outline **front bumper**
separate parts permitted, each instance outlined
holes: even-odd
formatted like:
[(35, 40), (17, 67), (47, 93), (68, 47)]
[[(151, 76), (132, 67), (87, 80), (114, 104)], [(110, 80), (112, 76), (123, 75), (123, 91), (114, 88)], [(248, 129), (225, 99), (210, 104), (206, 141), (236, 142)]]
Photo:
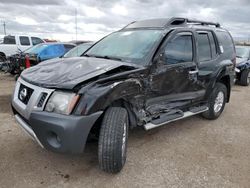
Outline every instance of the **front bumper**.
[[(39, 145), (49, 150), (57, 152), (75, 153), (79, 153), (83, 152), (88, 135), (92, 127), (103, 112), (101, 111), (92, 114), (87, 116), (64, 115), (53, 113), (49, 113), (44, 111), (45, 106), (50, 97), (54, 91), (53, 89), (49, 89), (40, 87), (29, 83), (19, 78), (16, 84), (15, 90), (12, 99), (12, 108), (16, 119), (20, 126), (35, 140), (39, 143)], [(25, 88), (26, 90), (26, 96), (21, 100), (21, 91)]]
[(56, 152), (65, 153), (83, 153), (88, 136), (88, 135), (92, 127), (96, 121), (101, 115), (102, 111), (93, 114), (88, 116), (69, 116), (52, 113), (44, 112), (32, 112), (29, 120), (24, 119), (21, 115), (17, 113), (15, 109), (13, 109), (14, 115), (15, 113), (15, 118), (19, 124), (33, 139), (37, 141), (40, 146), (52, 151)]

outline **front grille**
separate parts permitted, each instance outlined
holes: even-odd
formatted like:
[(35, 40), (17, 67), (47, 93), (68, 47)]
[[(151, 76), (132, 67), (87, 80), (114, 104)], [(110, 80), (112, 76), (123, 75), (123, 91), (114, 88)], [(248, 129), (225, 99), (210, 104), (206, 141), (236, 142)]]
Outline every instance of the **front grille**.
[(44, 92), (43, 92), (39, 101), (37, 105), (37, 107), (41, 108), (43, 105), (45, 101), (48, 94)]
[(22, 102), (27, 105), (34, 90), (22, 84), (21, 83), (18, 94), (18, 99)]

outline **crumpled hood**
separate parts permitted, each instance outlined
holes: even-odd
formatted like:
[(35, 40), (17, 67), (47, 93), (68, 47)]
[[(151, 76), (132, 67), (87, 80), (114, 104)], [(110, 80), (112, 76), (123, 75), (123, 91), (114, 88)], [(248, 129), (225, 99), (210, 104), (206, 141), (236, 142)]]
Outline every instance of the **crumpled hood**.
[(119, 61), (110, 60), (97, 58), (87, 57), (77, 57), (73, 58), (59, 58), (43, 62), (22, 72), (21, 77), (28, 82), (42, 87), (55, 88), (72, 89), (78, 84), (82, 82), (102, 74), (110, 70), (117, 68), (121, 66), (132, 66), (133, 64), (124, 63)]

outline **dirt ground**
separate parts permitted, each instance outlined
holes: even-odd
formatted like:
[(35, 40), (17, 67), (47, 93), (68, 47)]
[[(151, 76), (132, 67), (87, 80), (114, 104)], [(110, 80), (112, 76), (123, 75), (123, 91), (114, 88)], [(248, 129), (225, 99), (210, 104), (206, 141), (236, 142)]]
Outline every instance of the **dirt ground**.
[(75, 156), (58, 154), (47, 151), (43, 149), (22, 131), (13, 118), (10, 105), (10, 101), (15, 82), (13, 77), (7, 74), (0, 73), (0, 188), (19, 187), (92, 187), (184, 187), (231, 187), (235, 188), (240, 187), (250, 188), (250, 87), (233, 86), (231, 102), (227, 105), (223, 114), (218, 120), (213, 121), (205, 120), (198, 116), (172, 123), (167, 125), (147, 132), (142, 129), (137, 129), (130, 132), (129, 138), (127, 163), (121, 173), (115, 175), (105, 173), (98, 169), (97, 148), (97, 143), (93, 142), (88, 144), (84, 154)]

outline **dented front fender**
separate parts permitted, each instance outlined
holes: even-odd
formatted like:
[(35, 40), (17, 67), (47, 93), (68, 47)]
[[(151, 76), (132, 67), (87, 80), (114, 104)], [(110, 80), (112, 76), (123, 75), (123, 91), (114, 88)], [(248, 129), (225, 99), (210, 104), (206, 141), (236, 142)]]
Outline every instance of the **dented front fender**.
[(140, 80), (135, 78), (131, 78), (129, 79), (123, 80), (110, 82), (102, 84), (96, 84), (89, 88), (88, 89), (82, 96), (76, 108), (74, 113), (77, 115), (88, 115), (100, 110), (104, 110), (109, 106), (115, 101), (121, 99), (125, 100), (129, 102), (133, 98), (138, 95), (142, 92), (142, 84)]

